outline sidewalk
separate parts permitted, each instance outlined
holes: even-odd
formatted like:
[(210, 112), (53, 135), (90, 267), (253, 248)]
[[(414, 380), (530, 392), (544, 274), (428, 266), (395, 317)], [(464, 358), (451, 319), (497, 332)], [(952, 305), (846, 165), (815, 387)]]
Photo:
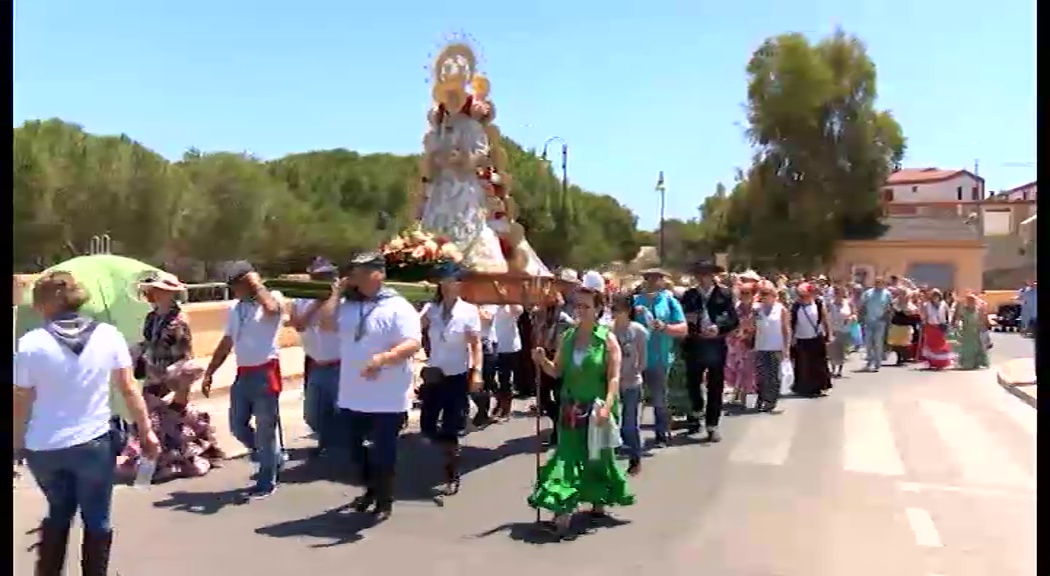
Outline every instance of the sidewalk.
[(1037, 406), (1037, 381), (1033, 359), (1022, 358), (1008, 361), (996, 366), (997, 378), (1000, 385), (1009, 392), (1034, 408)]

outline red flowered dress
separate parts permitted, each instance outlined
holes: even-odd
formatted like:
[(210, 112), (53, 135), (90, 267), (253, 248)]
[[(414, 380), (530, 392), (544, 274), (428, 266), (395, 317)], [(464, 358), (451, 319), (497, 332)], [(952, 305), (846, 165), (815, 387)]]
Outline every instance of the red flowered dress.
[(754, 307), (751, 301), (737, 303), (737, 313), (740, 319), (740, 327), (727, 337), (727, 357), (725, 369), (725, 385), (733, 390), (738, 394), (749, 394), (757, 392), (754, 352), (751, 338), (754, 333)]

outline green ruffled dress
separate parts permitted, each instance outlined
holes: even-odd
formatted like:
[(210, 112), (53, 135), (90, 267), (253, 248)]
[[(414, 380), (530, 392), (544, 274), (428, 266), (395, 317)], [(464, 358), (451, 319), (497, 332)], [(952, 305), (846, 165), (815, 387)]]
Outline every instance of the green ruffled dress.
[(957, 368), (964, 370), (972, 370), (989, 367), (989, 357), (982, 338), (982, 334), (984, 327), (984, 321), (980, 316), (977, 308), (961, 307), (961, 329), (959, 330), (957, 352)]
[[(575, 429), (560, 428), (556, 448), (540, 472), (538, 483), (528, 500), (529, 506), (545, 509), (558, 514), (572, 513), (582, 503), (601, 506), (632, 505), (635, 499), (629, 489), (624, 470), (618, 467), (613, 449), (603, 450), (598, 460), (589, 460), (587, 441), (587, 428), (583, 426)], [(591, 341), (581, 362), (577, 365), (573, 357), (576, 328), (567, 330), (562, 350), (563, 368), (562, 405), (569, 403), (590, 403), (606, 397), (606, 340), (609, 330), (604, 326), (595, 326)], [(613, 417), (619, 419), (618, 406), (612, 408)]]

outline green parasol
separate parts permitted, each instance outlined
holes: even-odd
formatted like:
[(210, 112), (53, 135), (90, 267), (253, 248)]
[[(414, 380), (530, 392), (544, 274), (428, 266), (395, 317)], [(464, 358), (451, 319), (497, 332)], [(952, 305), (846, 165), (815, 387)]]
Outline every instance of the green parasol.
[[(109, 254), (98, 254), (77, 257), (49, 268), (45, 272), (63, 271), (71, 273), (90, 295), (90, 299), (81, 310), (83, 314), (113, 325), (121, 332), (130, 345), (141, 341), (142, 327), (150, 306), (138, 296), (138, 284), (144, 277), (157, 271), (155, 267), (133, 259)], [(27, 287), (21, 305), (17, 306), (16, 319), (16, 338), (42, 325), (42, 319), (32, 307), (31, 287)], [(126, 417), (127, 413), (121, 397), (111, 391), (111, 405), (116, 413)]]

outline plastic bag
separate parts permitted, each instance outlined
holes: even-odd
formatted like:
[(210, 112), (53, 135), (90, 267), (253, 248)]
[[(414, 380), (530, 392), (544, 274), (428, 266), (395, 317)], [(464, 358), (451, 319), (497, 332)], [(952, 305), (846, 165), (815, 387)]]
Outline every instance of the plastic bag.
[(782, 394), (786, 394), (791, 393), (791, 389), (794, 383), (794, 379), (795, 377), (792, 362), (788, 359), (785, 358), (781, 363), (780, 367), (781, 391)]
[(859, 347), (863, 345), (863, 337), (860, 323), (855, 321), (851, 323), (850, 330), (850, 334), (852, 339), (852, 343), (855, 347)]

